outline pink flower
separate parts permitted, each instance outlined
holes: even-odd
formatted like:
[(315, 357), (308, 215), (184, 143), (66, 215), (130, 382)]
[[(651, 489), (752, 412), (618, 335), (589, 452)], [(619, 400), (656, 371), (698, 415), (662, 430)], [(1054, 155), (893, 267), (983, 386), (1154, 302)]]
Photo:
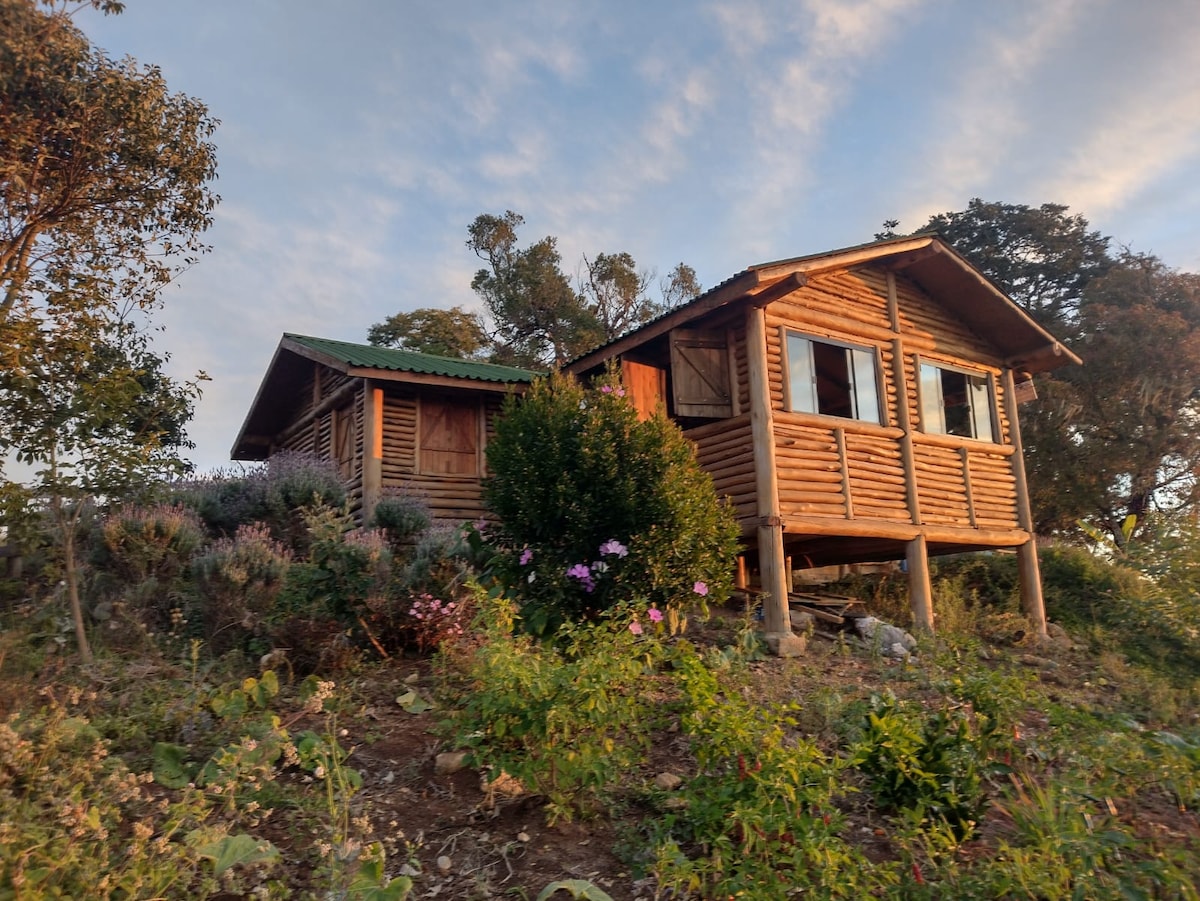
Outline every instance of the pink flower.
[(615, 539), (611, 539), (603, 543), (599, 548), (600, 555), (615, 555), (619, 557), (626, 557), (628, 554), (628, 548)]
[(698, 580), (694, 584), (693, 589), (694, 593), (702, 596), (706, 596), (709, 590), (707, 584), (703, 581)]
[(639, 635), (643, 634), (643, 629), (640, 623), (635, 620), (629, 624), (628, 628), (631, 633), (635, 635)]
[(651, 607), (648, 611), (649, 620), (656, 623), (663, 621), (663, 613), (655, 607)]
[(521, 566), (527, 565), (533, 560), (533, 550), (527, 547), (522, 552), (519, 562)]
[(605, 385), (600, 388), (602, 393), (609, 394), (613, 392), (613, 388), (609, 385)]

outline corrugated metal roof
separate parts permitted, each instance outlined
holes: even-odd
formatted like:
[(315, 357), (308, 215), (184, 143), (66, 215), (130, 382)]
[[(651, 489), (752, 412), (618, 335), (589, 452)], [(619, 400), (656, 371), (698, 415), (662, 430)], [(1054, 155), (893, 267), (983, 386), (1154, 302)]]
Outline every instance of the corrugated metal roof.
[(426, 374), (492, 382), (529, 382), (540, 373), (508, 366), (450, 358), (416, 352), (286, 333), (284, 338), (340, 361), (349, 366)]

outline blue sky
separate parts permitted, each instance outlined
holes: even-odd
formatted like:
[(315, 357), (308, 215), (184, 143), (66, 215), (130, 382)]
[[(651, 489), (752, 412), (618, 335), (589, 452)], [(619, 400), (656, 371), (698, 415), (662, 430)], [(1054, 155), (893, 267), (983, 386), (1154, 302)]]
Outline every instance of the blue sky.
[(214, 250), (166, 291), (160, 343), (180, 376), (203, 368), (211, 377), (191, 430), (200, 470), (222, 466), (281, 334), (287, 331), (365, 342), (367, 328), (392, 313), (424, 306), (478, 305), (469, 284), (478, 262), (465, 247), (466, 227), (480, 212), (524, 214), (524, 241), (557, 235), (566, 270), (573, 275), (584, 253), (627, 251), (644, 267), (664, 272), (684, 260), (709, 287), (751, 264), (861, 243), (891, 217), (914, 229), (935, 212), (962, 209), (971, 197), (1014, 203), (1063, 202), (1104, 233), (1181, 269), (1200, 272), (1200, 8), (1196, 0), (719, 0), (712, 2), (625, 0), (339, 0), (128, 0), (125, 14), (107, 18), (86, 9), (75, 20), (108, 53), (160, 66), (173, 90), (201, 98), (222, 123), (217, 134), (222, 202), (208, 238)]

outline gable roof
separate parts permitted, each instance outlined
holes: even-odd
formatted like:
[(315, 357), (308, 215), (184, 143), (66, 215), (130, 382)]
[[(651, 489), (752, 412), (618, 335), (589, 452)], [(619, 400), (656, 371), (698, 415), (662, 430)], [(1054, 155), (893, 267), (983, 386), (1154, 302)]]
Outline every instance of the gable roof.
[(262, 460), (268, 456), (271, 440), (285, 426), (301, 400), (298, 394), (311, 375), (314, 362), (353, 378), (364, 378), (443, 388), (504, 392), (514, 385), (529, 383), (538, 373), (518, 368), (356, 343), (285, 333), (281, 339), (232, 449), (231, 458), (237, 460)]
[(1008, 365), (1034, 374), (1081, 361), (945, 241), (932, 233), (877, 241), (831, 251), (751, 266), (687, 303), (569, 362), (565, 369), (577, 374), (709, 313), (734, 304), (764, 305), (802, 287), (808, 277), (825, 271), (875, 263), (905, 274), (944, 308), (999, 350)]

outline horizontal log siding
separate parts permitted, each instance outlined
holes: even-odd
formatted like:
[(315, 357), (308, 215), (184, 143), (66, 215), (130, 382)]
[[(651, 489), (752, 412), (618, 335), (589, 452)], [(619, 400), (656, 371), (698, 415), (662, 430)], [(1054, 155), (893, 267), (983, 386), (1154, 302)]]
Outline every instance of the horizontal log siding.
[(417, 399), (415, 394), (407, 392), (395, 392), (385, 390), (383, 414), (383, 447), (382, 476), (384, 485), (396, 485), (411, 477), (415, 471), (417, 423)]
[[(781, 512), (782, 516), (851, 519), (861, 527), (874, 521), (896, 525), (911, 523), (899, 437), (893, 432), (899, 421), (898, 403), (907, 402), (910, 422), (920, 424), (917, 359), (991, 373), (1002, 438), (998, 444), (913, 433), (917, 489), (924, 525), (939, 528), (993, 531), (1019, 528), (1009, 426), (1003, 403), (1002, 362), (990, 346), (901, 276), (897, 278), (897, 297), (905, 360), (896, 361), (888, 312), (886, 276), (881, 272), (864, 270), (817, 275), (805, 288), (766, 309), (769, 382), (773, 409)], [(791, 413), (785, 409), (783, 332), (787, 328), (813, 337), (875, 348), (879, 355), (886, 408), (885, 428), (844, 420)], [(745, 491), (753, 492), (752, 461), (746, 451), (749, 436), (741, 443), (728, 438), (733, 419), (712, 430), (700, 460), (706, 469), (722, 471), (727, 486), (744, 477)], [(894, 366), (904, 364), (907, 398), (898, 398)], [(738, 513), (751, 509), (752, 497), (746, 497)], [(840, 450), (836, 430), (842, 430), (845, 460)]]
[(757, 517), (756, 487), (750, 417), (748, 413), (733, 418), (691, 429), (684, 434), (693, 442), (701, 467), (711, 475), (717, 497), (728, 497), (740, 522)]

